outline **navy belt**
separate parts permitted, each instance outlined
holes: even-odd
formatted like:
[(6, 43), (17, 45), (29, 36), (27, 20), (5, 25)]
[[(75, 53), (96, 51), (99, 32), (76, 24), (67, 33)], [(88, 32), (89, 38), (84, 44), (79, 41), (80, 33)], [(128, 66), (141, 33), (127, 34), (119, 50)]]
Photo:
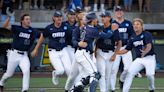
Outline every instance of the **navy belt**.
[(101, 48), (102, 52), (107, 52), (108, 54), (109, 50), (102, 49)]
[[(54, 49), (54, 50), (59, 51), (63, 50), (63, 48), (59, 48), (61, 49)], [(53, 49), (50, 48), (49, 51), (52, 51)]]
[(24, 55), (26, 53), (24, 51), (20, 51), (13, 48), (10, 50), (17, 52), (19, 54)]
[(90, 54), (94, 53), (92, 51), (82, 48), (78, 48), (78, 50), (87, 50), (85, 51), (90, 53)]

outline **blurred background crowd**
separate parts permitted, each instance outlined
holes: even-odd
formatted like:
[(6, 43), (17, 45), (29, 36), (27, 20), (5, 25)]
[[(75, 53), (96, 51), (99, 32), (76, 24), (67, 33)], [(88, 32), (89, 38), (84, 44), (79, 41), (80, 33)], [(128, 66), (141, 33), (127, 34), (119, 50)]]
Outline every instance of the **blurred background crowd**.
[(91, 11), (89, 10), (97, 11), (112, 10), (115, 6), (119, 5), (123, 6), (125, 11), (129, 12), (132, 11), (147, 12), (151, 12), (151, 4), (152, 0), (0, 0), (1, 1), (0, 6), (1, 9), (4, 9), (2, 8), (9, 5), (15, 9), (19, 9), (19, 10), (23, 9), (38, 10), (44, 10), (49, 9), (51, 10), (55, 9), (59, 9), (64, 10), (70, 8), (73, 3), (75, 6), (79, 6), (83, 8), (86, 11)]

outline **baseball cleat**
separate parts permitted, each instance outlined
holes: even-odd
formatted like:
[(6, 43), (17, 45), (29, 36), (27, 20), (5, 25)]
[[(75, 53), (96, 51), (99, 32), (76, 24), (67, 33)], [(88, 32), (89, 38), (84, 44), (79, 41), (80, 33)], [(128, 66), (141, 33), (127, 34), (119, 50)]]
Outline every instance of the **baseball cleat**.
[(0, 92), (3, 92), (3, 89), (4, 87), (0, 85)]
[(122, 90), (123, 88), (123, 84), (125, 83), (119, 80), (120, 89)]
[(53, 72), (52, 70), (52, 81), (54, 85), (58, 85), (59, 83), (58, 78), (55, 73), (55, 69)]
[(143, 77), (142, 76), (139, 72), (136, 76), (139, 78)]
[(65, 92), (68, 92), (68, 90), (65, 90)]
[(149, 92), (154, 92), (154, 90), (150, 90)]

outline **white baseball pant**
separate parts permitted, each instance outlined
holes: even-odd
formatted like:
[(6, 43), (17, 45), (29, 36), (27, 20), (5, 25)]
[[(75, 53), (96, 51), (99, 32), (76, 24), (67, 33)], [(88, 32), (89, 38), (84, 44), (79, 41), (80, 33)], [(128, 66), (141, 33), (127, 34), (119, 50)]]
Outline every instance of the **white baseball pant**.
[(111, 61), (110, 60), (111, 56), (115, 53), (113, 51), (105, 52), (104, 52), (100, 49), (98, 49), (97, 52), (97, 57), (96, 58), (97, 62), (97, 66), (99, 73), (100, 71), (101, 77), (99, 81), (100, 88), (100, 92), (108, 92), (109, 88), (109, 80), (111, 72), (112, 66), (113, 66), (113, 62)]
[[(97, 71), (97, 69), (93, 61), (92, 60), (92, 56), (89, 51), (87, 51), (84, 49), (80, 50), (77, 50), (75, 54), (75, 61), (79, 64), (82, 69), (80, 69), (79, 73), (80, 71), (80, 78), (85, 78), (90, 75), (93, 75), (95, 71), (96, 73)], [(92, 81), (91, 79), (90, 82)]]
[(149, 90), (153, 90), (155, 89), (154, 84), (154, 78), (155, 70), (156, 62), (155, 55), (151, 55), (141, 58), (136, 58), (132, 63), (129, 69), (128, 68), (128, 73), (123, 86), (123, 91), (121, 92), (129, 92), (130, 87), (132, 83), (132, 81), (135, 75), (144, 68), (146, 69), (146, 74), (149, 81)]
[(75, 60), (75, 48), (71, 47), (73, 46), (68, 45), (66, 48), (69, 55), (70, 59), (72, 63), (70, 74), (67, 79), (65, 86), (65, 90), (71, 90), (71, 89), (75, 83), (81, 79), (79, 76), (79, 70), (81, 69), (77, 62)]
[(75, 48), (71, 47), (73, 46), (67, 45), (69, 46), (65, 47), (70, 58), (70, 61), (73, 62), (75, 61)]
[[(120, 77), (121, 81), (124, 81), (127, 74), (127, 71), (130, 66), (132, 62), (132, 55), (131, 51), (128, 51), (128, 52), (122, 55), (118, 55), (116, 56), (116, 60), (115, 60), (112, 68), (110, 80), (111, 90), (115, 90), (116, 88), (116, 83), (117, 75), (120, 63), (121, 61), (121, 57), (124, 65), (124, 70), (121, 75)], [(125, 47), (126, 46), (122, 47), (121, 48), (120, 50), (124, 49)]]
[(66, 72), (67, 76), (70, 74), (71, 66), (71, 62), (68, 54), (66, 48), (64, 48), (60, 51), (56, 51), (55, 49), (49, 49), (49, 52), (48, 50), (50, 61), (52, 65), (55, 69), (55, 74), (56, 76), (61, 75), (65, 72)]
[(0, 81), (0, 85), (4, 85), (4, 84), (8, 78), (12, 77), (12, 76), (14, 73), (17, 66), (19, 65), (21, 70), (23, 74), (22, 90), (22, 92), (25, 90), (28, 90), (29, 88), (30, 71), (30, 63), (27, 52), (24, 52), (24, 54), (21, 54), (17, 53), (21, 51), (16, 50), (8, 50), (7, 56), (8, 58), (7, 70), (6, 71), (2, 77)]
[(70, 74), (67, 79), (65, 86), (65, 90), (71, 90), (73, 87), (75, 83), (76, 85), (76, 82), (79, 82), (81, 78), (80, 75), (81, 74), (83, 74), (78, 71), (83, 71), (81, 69), (83, 68), (79, 65), (80, 64), (75, 61), (73, 62), (72, 63)]

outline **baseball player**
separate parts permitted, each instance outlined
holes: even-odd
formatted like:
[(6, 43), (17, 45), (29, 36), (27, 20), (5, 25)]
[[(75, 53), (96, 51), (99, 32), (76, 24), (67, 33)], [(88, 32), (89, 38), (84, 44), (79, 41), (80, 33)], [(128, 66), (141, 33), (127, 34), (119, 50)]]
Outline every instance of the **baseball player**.
[(70, 58), (71, 62), (72, 62), (76, 59), (74, 57), (75, 49), (72, 44), (72, 32), (76, 27), (76, 14), (75, 10), (71, 9), (69, 11), (68, 9), (67, 16), (68, 20), (64, 22), (65, 24), (68, 28), (68, 30), (66, 32), (66, 39), (67, 47), (64, 48), (66, 48)]
[(96, 67), (91, 57), (93, 52), (93, 44), (95, 39), (102, 38), (107, 38), (111, 37), (112, 33), (106, 33), (97, 31), (99, 30), (95, 27), (97, 24), (97, 17), (95, 13), (90, 13), (86, 15), (86, 19), (87, 25), (82, 28), (84, 29), (80, 30), (73, 31), (73, 38), (72, 38), (74, 46), (78, 47), (77, 48), (77, 50), (75, 54), (75, 59), (79, 66), (82, 67), (81, 71), (78, 71), (81, 73), (82, 71), (81, 79), (82, 77), (81, 81), (75, 84), (74, 91), (72, 92), (83, 92), (85, 86), (89, 84), (89, 92), (95, 92), (96, 90), (97, 85), (99, 78), (100, 80), (100, 75), (97, 71)]
[(35, 49), (34, 47), (34, 52), (31, 54), (36, 55), (38, 51), (38, 49), (43, 41), (46, 37), (49, 38), (48, 45), (48, 50), (50, 61), (52, 65), (55, 69), (52, 73), (52, 81), (54, 85), (58, 85), (59, 81), (58, 80), (58, 76), (64, 74), (62, 73), (66, 72), (67, 76), (69, 75), (71, 66), (71, 62), (69, 56), (65, 47), (67, 46), (66, 39), (66, 32), (68, 29), (67, 25), (65, 25), (62, 21), (62, 13), (59, 11), (55, 11), (55, 12), (52, 18), (54, 22), (54, 23), (51, 24), (46, 27), (45, 30), (39, 39), (38, 43), (37, 44)]
[[(100, 86), (100, 92), (108, 92), (109, 88), (109, 80), (113, 64), (115, 61), (116, 56), (115, 51), (118, 51), (120, 49), (121, 45), (121, 39), (120, 41), (119, 33), (117, 29), (118, 29), (118, 25), (114, 25), (116, 26), (115, 29), (111, 28), (115, 26), (111, 25), (111, 16), (110, 12), (106, 12), (108, 11), (104, 12), (100, 15), (102, 20), (103, 25), (102, 28), (103, 32), (108, 33), (110, 32), (114, 34), (109, 38), (107, 39), (101, 39), (103, 38), (98, 39), (97, 44), (96, 42), (97, 46), (97, 52), (96, 54), (97, 66), (99, 73), (100, 71), (101, 77), (99, 82)], [(116, 44), (117, 48), (115, 50), (115, 46)]]
[(30, 62), (28, 56), (28, 52), (32, 44), (39, 33), (35, 31), (31, 26), (30, 28), (30, 18), (29, 14), (25, 14), (21, 16), (21, 25), (14, 25), (10, 26), (9, 20), (10, 22), (10, 17), (8, 17), (4, 23), (4, 28), (8, 29), (9, 30), (13, 31), (13, 41), (11, 50), (8, 50), (7, 56), (8, 58), (7, 70), (6, 71), (2, 77), (0, 81), (0, 86), (1, 92), (3, 92), (3, 87), (8, 78), (12, 77), (17, 66), (19, 65), (20, 68), (23, 73), (22, 91), (23, 92), (27, 92), (29, 88), (30, 71)]
[[(133, 29), (132, 23), (129, 21), (125, 19), (124, 18), (124, 14), (123, 10), (120, 6), (116, 6), (115, 11), (115, 15), (116, 19), (113, 22), (113, 23), (118, 25), (119, 27), (118, 29), (121, 41), (122, 41), (122, 47), (119, 49), (123, 49), (125, 48), (130, 37), (134, 32)], [(122, 88), (123, 83), (125, 79), (127, 73), (127, 69), (128, 69), (132, 61), (132, 55), (131, 51), (127, 51), (129, 52), (121, 55), (117, 55), (117, 56), (116, 60), (117, 59), (114, 63), (112, 70), (110, 79), (111, 89), (113, 92), (115, 91), (117, 72), (118, 72), (119, 66), (121, 59), (122, 59), (124, 66), (123, 72), (121, 73), (120, 80), (120, 88)]]
[[(13, 8), (15, 1), (16, 0), (1, 0), (0, 2), (0, 6), (1, 12), (0, 10), (1, 17), (0, 15), (1, 22), (3, 22), (7, 19), (8, 15), (6, 14), (10, 14), (6, 12), (10, 12), (8, 11), (13, 12), (14, 11)], [(10, 23), (14, 23), (15, 22), (15, 18), (14, 15), (12, 16), (10, 16)]]
[(130, 40), (127, 45), (126, 48), (118, 52), (118, 54), (122, 54), (126, 53), (133, 48), (135, 48), (134, 49), (136, 53), (137, 58), (132, 63), (129, 69), (128, 68), (128, 73), (127, 75), (124, 83), (122, 92), (129, 92), (130, 87), (132, 83), (132, 81), (134, 77), (138, 72), (144, 68), (146, 69), (146, 74), (148, 79), (150, 83), (149, 84), (149, 92), (154, 92), (155, 87), (154, 86), (154, 78), (156, 62), (154, 50), (152, 42), (153, 38), (151, 34), (151, 33), (148, 32), (143, 30), (143, 20), (138, 18), (135, 18), (133, 22), (133, 27), (135, 32), (136, 33), (131, 36)]
[[(76, 81), (80, 80), (80, 76), (79, 71), (81, 71), (81, 69), (77, 62), (76, 63), (74, 59), (72, 62), (72, 63), (70, 75), (69, 75), (65, 85), (65, 92), (69, 92), (67, 91), (72, 90), (73, 85), (77, 82)], [(84, 15), (85, 15), (83, 11), (81, 10), (80, 9), (77, 13), (77, 24), (75, 29), (71, 31), (73, 31), (82, 30), (85, 25)]]

